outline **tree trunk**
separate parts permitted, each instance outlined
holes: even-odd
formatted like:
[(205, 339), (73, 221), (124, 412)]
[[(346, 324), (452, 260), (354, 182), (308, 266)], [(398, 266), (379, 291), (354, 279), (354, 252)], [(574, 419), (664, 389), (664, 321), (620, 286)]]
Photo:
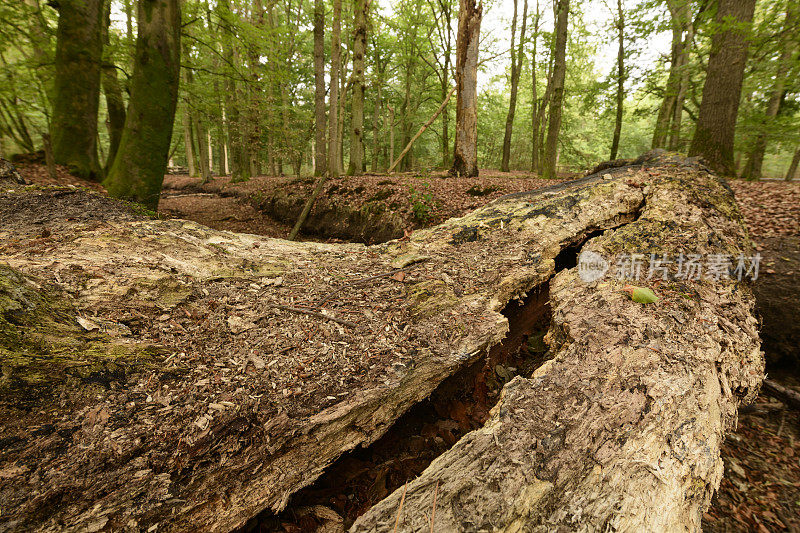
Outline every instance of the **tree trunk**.
[(325, 15), (324, 0), (314, 0), (314, 19), (313, 23), (314, 47), (315, 98), (315, 163), (314, 176), (325, 176), (327, 163), (326, 134), (326, 120), (325, 97), (326, 92), (324, 66), (325, 62), (324, 53), (324, 39)]
[(568, 25), (569, 0), (556, 0), (555, 9), (556, 24), (555, 33), (554, 62), (552, 84), (553, 89), (551, 95), (548, 127), (543, 165), (543, 178), (556, 178), (556, 166), (558, 154), (558, 142), (561, 124), (566, 68), (566, 49)]
[(379, 142), (379, 123), (381, 115), (382, 80), (378, 79), (376, 85), (376, 96), (374, 104), (373, 121), (372, 128), (373, 132), (372, 147), (372, 151), (371, 172), (376, 173), (378, 169), (380, 153)]
[(50, 130), (56, 163), (67, 166), (71, 173), (87, 179), (101, 180), (102, 173), (98, 160), (96, 144), (103, 44), (103, 0), (61, 0), (58, 4), (59, 15), (55, 61), (53, 113)]
[(143, 204), (153, 210), (157, 208), (171, 142), (172, 126), (176, 108), (180, 73), (180, 10), (178, 0), (153, 0), (139, 3), (137, 13), (138, 31), (135, 64), (131, 82), (131, 93), (126, 121), (117, 155), (103, 184), (112, 196), (129, 199)]
[(678, 16), (680, 8), (676, 0), (667, 0), (671, 18), (672, 40), (670, 66), (667, 82), (664, 91), (664, 96), (657, 116), (651, 148), (666, 148), (670, 131), (670, 122), (674, 112), (677, 94), (680, 88), (679, 65), (683, 41), (683, 29)]
[(395, 145), (395, 111), (393, 107), (389, 106), (388, 108), (389, 112), (389, 134), (390, 138), (389, 143), (389, 161), (394, 161)]
[[(102, 88), (105, 95), (107, 114), (107, 126), (109, 137), (109, 153), (104, 165), (104, 171), (107, 173), (116, 155), (124, 127), (126, 116), (125, 103), (121, 87), (118, 80), (116, 67), (111, 60), (111, 54), (105, 54), (104, 61), (102, 67)], [(110, 4), (105, 7), (105, 20), (103, 42), (106, 47), (109, 43), (108, 29), (110, 25)]]
[(480, 28), (483, 8), (482, 4), (476, 5), (476, 0), (459, 0), (459, 20), (456, 47), (456, 63), (455, 78), (457, 90), (455, 141), (453, 163), (450, 174), (457, 177), (478, 177), (477, 144), (477, 75)]
[(757, 136), (742, 177), (755, 180), (760, 179), (762, 175), (763, 162), (769, 138), (770, 128), (774, 126), (774, 122), (780, 111), (785, 91), (787, 76), (796, 47), (794, 40), (796, 36), (796, 8), (792, 2), (788, 2), (780, 45), (780, 54), (772, 87), (763, 122)]
[(199, 171), (199, 175), (201, 180), (201, 184), (209, 182), (211, 177), (210, 152), (210, 145), (208, 142), (208, 133), (202, 118), (197, 115), (193, 121), (195, 138), (197, 142), (197, 152)]
[(337, 177), (341, 174), (340, 159), (340, 143), (338, 135), (339, 111), (339, 79), (341, 67), (341, 0), (333, 0), (333, 22), (331, 42), (330, 94), (329, 101), (329, 131), (328, 170), (331, 177)]
[(719, 0), (716, 18), (716, 23), (724, 28), (712, 36), (712, 44), (696, 129), (689, 152), (689, 156), (702, 156), (709, 165), (717, 171), (725, 175), (732, 175), (734, 160), (733, 155), (736, 123), (749, 41), (749, 30), (754, 12), (755, 0)]
[[(614, 272), (589, 283), (579, 277), (601, 264), (585, 253), (607, 258), (652, 250), (654, 238), (663, 253), (752, 254), (732, 192), (695, 161), (642, 158), (632, 166), (537, 191), (516, 194), (405, 239), (374, 246), (297, 243), (213, 230), (194, 223), (146, 219), (86, 191), (22, 191), (0, 196), (0, 220), (13, 220), (17, 238), (39, 236), (44, 219), (52, 232), (46, 256), (14, 246), (0, 246), (0, 281), (6, 315), (0, 314), (0, 426), (3, 436), (0, 530), (44, 531), (77, 530), (233, 531), (267, 509), (264, 520), (290, 522), (309, 503), (299, 490), (325, 478), (337, 459), (358, 448), (365, 465), (380, 464), (389, 495), (359, 518), (352, 531), (696, 531), (724, 472), (719, 448), (736, 421), (737, 407), (756, 398), (764, 370), (750, 290), (736, 279), (683, 279), (678, 292), (655, 286), (660, 301), (646, 305), (632, 301)], [(411, 456), (372, 459), (379, 438), (389, 451), (402, 414), (432, 405), (445, 416), (450, 442), (427, 468)], [(432, 447), (439, 435), (413, 434), (418, 447)], [(343, 494), (359, 482), (332, 477)], [(114, 224), (86, 223), (114, 212)], [(569, 267), (569, 256), (578, 253), (578, 267)]]
[(538, 159), (539, 151), (539, 146), (538, 142), (539, 136), (538, 98), (537, 75), (536, 71), (537, 67), (536, 57), (537, 55), (537, 47), (539, 36), (540, 15), (539, 6), (539, 1), (537, 0), (536, 7), (536, 15), (533, 34), (533, 48), (531, 56), (531, 85), (532, 89), (531, 102), (531, 160), (530, 173), (538, 172), (539, 163)]
[(393, 162), (387, 171), (387, 173), (391, 173), (402, 160), (405, 155), (410, 151), (414, 143), (435, 120), (446, 107), (453, 93), (456, 89), (454, 86), (448, 93), (445, 99), (437, 110), (409, 141), (404, 149), (398, 157), (398, 159)]
[(794, 179), (797, 173), (798, 167), (800, 164), (800, 147), (798, 147), (795, 152), (785, 177), (785, 181), (790, 181)]
[(184, 127), (184, 145), (188, 171), (190, 177), (197, 177), (198, 175), (196, 164), (195, 149), (194, 151), (195, 144), (194, 139), (192, 119), (188, 103), (186, 103), (184, 109), (183, 125)]
[(511, 44), (511, 82), (509, 108), (506, 120), (501, 167), (501, 171), (505, 172), (509, 172), (511, 142), (513, 130), (513, 124), (516, 106), (518, 86), (524, 55), (525, 34), (527, 15), (527, 0), (524, 0), (523, 12), (518, 51), (514, 49), (514, 42), (516, 29), (517, 15), (517, 0), (514, 0), (514, 15), (512, 21)]
[(367, 20), (370, 0), (354, 0), (354, 34), (353, 57), (353, 93), (351, 101), (351, 134), (350, 157), (347, 175), (356, 175), (364, 173), (364, 102), (365, 80), (364, 68), (366, 47)]
[(683, 142), (681, 138), (681, 128), (684, 109), (684, 104), (691, 80), (689, 66), (689, 56), (694, 36), (694, 25), (692, 19), (691, 4), (686, 1), (679, 9), (679, 15), (682, 26), (682, 32), (685, 31), (685, 35), (680, 51), (678, 69), (677, 75), (678, 79), (678, 87), (672, 112), (672, 120), (670, 131), (669, 149), (672, 151), (678, 151), (683, 149)]
[(624, 45), (624, 30), (625, 24), (622, 4), (622, 0), (617, 0), (617, 19), (616, 24), (618, 32), (617, 82), (616, 107), (615, 126), (609, 160), (616, 160), (618, 152), (621, 134), (624, 109), (624, 91), (625, 73), (624, 58), (625, 54)]

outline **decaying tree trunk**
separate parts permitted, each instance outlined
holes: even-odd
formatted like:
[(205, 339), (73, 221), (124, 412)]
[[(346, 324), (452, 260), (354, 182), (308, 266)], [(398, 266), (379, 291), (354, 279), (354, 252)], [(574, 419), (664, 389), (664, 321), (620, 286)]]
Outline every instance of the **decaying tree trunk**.
[(455, 80), (457, 89), (456, 120), (453, 163), (450, 173), (455, 176), (478, 177), (477, 144), (477, 83), (478, 49), (483, 6), (474, 0), (460, 0), (458, 31), (457, 35)]
[(511, 300), (549, 286), (552, 319), (545, 340), (550, 349), (544, 365), (507, 383), (485, 426), (464, 436), (416, 479), (373, 507), (352, 526), (354, 531), (428, 531), (434, 494), (436, 499), (434, 531), (596, 529), (651, 531), (695, 530), (723, 474), (720, 443), (735, 422), (737, 406), (755, 398), (764, 374), (749, 288), (734, 280), (639, 280), (660, 295), (658, 303), (636, 304), (623, 290), (626, 282), (611, 276), (585, 283), (568, 257), (588, 249), (612, 262), (617, 254), (750, 254), (742, 221), (728, 186), (694, 161), (661, 157), (551, 187), (503, 197), (469, 214), (405, 238), (376, 246), (299, 243), (212, 230), (188, 221), (143, 219), (124, 205), (84, 191), (51, 189), (0, 191), (0, 329), (0, 507), (0, 531), (232, 530), (265, 509), (281, 511), (294, 493), (315, 481), (344, 452), (376, 442), (404, 412), (425, 398), (447, 378), (486, 359), (489, 348), (517, 335), (501, 312)]

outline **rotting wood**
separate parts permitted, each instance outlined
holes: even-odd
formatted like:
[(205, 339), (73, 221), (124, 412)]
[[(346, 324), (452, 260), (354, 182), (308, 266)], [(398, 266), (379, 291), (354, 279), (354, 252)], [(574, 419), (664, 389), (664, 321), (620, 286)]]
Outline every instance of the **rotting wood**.
[[(663, 156), (551, 188), (503, 197), (461, 218), (379, 246), (298, 243), (212, 230), (191, 222), (150, 220), (128, 213), (119, 203), (84, 191), (20, 188), (0, 193), (0, 264), (0, 328), (0, 422), (3, 432), (0, 454), (0, 530), (233, 530), (263, 510), (281, 511), (294, 493), (315, 481), (341, 453), (377, 441), (405, 411), (426, 397), (444, 380), (473, 364), (508, 333), (508, 321), (500, 312), (510, 300), (550, 281), (553, 318), (547, 341), (556, 356), (528, 379), (519, 377), (508, 384), (486, 427), (466, 435), (408, 487), (398, 529), (427, 528), (433, 493), (437, 494), (435, 531), (461, 530), (463, 524), (489, 524), (509, 530), (559, 525), (590, 529), (600, 522), (649, 529), (694, 529), (722, 475), (718, 444), (734, 422), (738, 404), (754, 398), (764, 373), (750, 294), (743, 285), (702, 282), (656, 288), (661, 300), (644, 308), (620, 291), (624, 282), (581, 283), (572, 267), (555, 273), (558, 253), (600, 231), (611, 229), (583, 246), (597, 251), (696, 249), (696, 253), (745, 250), (744, 229), (730, 190), (697, 163)], [(355, 334), (334, 322), (291, 313), (275, 315), (261, 328), (248, 327), (275, 305), (311, 306), (341, 285), (332, 313), (350, 311), (364, 329)], [(362, 517), (355, 530), (392, 530), (401, 496), (396, 492)], [(348, 283), (416, 263), (401, 282)], [(74, 317), (102, 322), (104, 331), (85, 331)]]

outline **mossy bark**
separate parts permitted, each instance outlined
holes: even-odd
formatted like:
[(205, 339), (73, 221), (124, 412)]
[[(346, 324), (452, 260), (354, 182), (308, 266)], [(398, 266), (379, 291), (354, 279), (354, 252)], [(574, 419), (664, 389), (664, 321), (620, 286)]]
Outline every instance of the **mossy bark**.
[(138, 32), (134, 71), (131, 81), (131, 95), (125, 125), (116, 157), (103, 184), (112, 196), (137, 202), (155, 210), (158, 205), (161, 187), (166, 169), (179, 86), (180, 34), (180, 9), (178, 0), (145, 0), (138, 3)]
[(55, 61), (55, 74), (53, 96), (53, 112), (50, 129), (55, 162), (67, 166), (72, 173), (84, 178), (97, 180), (101, 179), (102, 175), (98, 159), (96, 142), (102, 59), (103, 9), (103, 0), (61, 0), (58, 5), (59, 15)]

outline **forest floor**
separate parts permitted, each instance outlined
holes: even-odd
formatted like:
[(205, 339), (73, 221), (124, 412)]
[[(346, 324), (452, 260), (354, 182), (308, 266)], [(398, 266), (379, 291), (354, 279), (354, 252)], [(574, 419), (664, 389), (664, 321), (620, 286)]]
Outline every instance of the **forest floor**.
[[(800, 413), (786, 407), (775, 399), (762, 394), (755, 405), (741, 414), (738, 427), (728, 438), (722, 450), (726, 474), (711, 507), (704, 517), (703, 528), (708, 531), (800, 531)], [(563, 180), (543, 180), (526, 173), (502, 173), (487, 170), (477, 179), (442, 178), (441, 174), (402, 174), (389, 177), (372, 175), (329, 180), (319, 203), (337, 202), (358, 209), (369, 202), (382, 202), (387, 213), (404, 226), (400, 231), (410, 231), (461, 215), (500, 196), (550, 185)], [(800, 318), (800, 183), (776, 181), (748, 182), (734, 180), (731, 184), (758, 251), (763, 257), (756, 293), (779, 298), (787, 329)], [(227, 178), (216, 178), (208, 185), (200, 187), (198, 180), (182, 175), (167, 175), (159, 211), (161, 216), (190, 219), (213, 228), (285, 238), (291, 228), (290, 218), (280, 221), (268, 216), (252, 198), (294, 190), (301, 196), (312, 187), (313, 179), (259, 177), (242, 184), (230, 184)], [(32, 183), (85, 186), (102, 191), (102, 186), (78, 180), (59, 167), (57, 179), (51, 179), (41, 165), (29, 162), (16, 162), (20, 174)], [(784, 371), (775, 377), (784, 385), (800, 388), (799, 375)], [(336, 242), (337, 238), (304, 235), (300, 238)], [(800, 344), (800, 337), (788, 338), (793, 350)], [(780, 330), (785, 324), (770, 324)]]

